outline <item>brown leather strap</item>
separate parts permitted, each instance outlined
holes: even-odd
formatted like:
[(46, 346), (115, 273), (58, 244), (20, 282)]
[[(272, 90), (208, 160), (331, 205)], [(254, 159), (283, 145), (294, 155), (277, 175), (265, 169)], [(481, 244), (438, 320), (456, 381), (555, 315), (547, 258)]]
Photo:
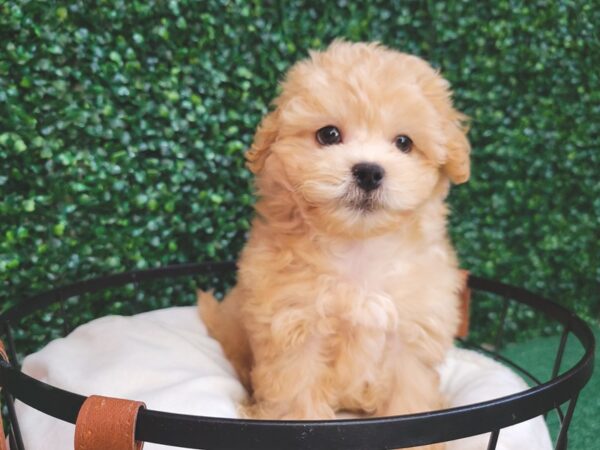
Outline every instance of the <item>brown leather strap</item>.
[(457, 332), (456, 337), (464, 338), (467, 337), (469, 331), (470, 317), (470, 312), (471, 290), (468, 286), (469, 271), (463, 270), (460, 272), (463, 276), (463, 285), (461, 290), (459, 294), (460, 308), (460, 319), (461, 321)]
[(1, 414), (0, 415), (0, 450), (8, 450), (6, 442), (6, 438), (3, 427), (3, 422)]
[(2, 416), (0, 413), (0, 450), (8, 450), (6, 444), (6, 437), (4, 432)]
[[(0, 406), (0, 450), (7, 450), (6, 442), (6, 438), (4, 432), (2, 416), (1, 411), (1, 403)], [(9, 360), (8, 356), (7, 354), (3, 343), (0, 339), (0, 358), (4, 359), (7, 363)]]
[(9, 358), (4, 346), (4, 345), (1, 339), (0, 342), (0, 358), (4, 359), (7, 362), (9, 362)]
[(80, 410), (76, 421), (75, 440), (75, 450), (142, 450), (143, 442), (134, 439), (137, 416), (140, 408), (145, 408), (145, 404), (141, 402), (93, 395), (87, 398)]

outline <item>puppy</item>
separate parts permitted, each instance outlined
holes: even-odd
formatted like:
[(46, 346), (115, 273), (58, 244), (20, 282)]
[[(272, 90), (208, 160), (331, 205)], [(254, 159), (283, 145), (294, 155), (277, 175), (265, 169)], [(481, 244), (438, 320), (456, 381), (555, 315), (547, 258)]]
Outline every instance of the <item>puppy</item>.
[(450, 347), (459, 322), (458, 297), (462, 279), (446, 231), (447, 208), (444, 202), (450, 184), (468, 180), (470, 146), (466, 136), (465, 117), (452, 107), (449, 84), (422, 59), (385, 48), (381, 45), (335, 41), (325, 52), (310, 52), (310, 58), (293, 66), (282, 83), (282, 93), (274, 102), (274, 110), (262, 120), (246, 158), (255, 177), (259, 200), (249, 239), (240, 257), (237, 284), (220, 305), (207, 293), (200, 293), (200, 311), (211, 335), (219, 341), (253, 399), (245, 411), (249, 417), (265, 419), (331, 419), (341, 410), (380, 416), (406, 414), (438, 409), (443, 405), (436, 368)]

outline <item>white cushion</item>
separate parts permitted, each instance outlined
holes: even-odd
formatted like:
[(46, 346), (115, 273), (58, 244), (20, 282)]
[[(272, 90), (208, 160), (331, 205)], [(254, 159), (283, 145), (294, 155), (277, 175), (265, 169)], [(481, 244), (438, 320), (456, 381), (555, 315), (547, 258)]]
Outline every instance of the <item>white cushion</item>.
[[(40, 351), (26, 357), (22, 370), (29, 375), (54, 386), (84, 395), (96, 394), (144, 401), (149, 409), (186, 414), (236, 418), (236, 404), (243, 400), (246, 394), (216, 341), (209, 337), (194, 307), (175, 307), (145, 313), (130, 317), (110, 316), (98, 319), (79, 327), (67, 337), (53, 341)], [(477, 353), (454, 348), (441, 370), (442, 387), (452, 407), (486, 400), (527, 389), (527, 385), (509, 369)], [(17, 401), (16, 407), (26, 450), (69, 450), (73, 448), (74, 426), (43, 414)], [(551, 448), (550, 438), (543, 418), (537, 418), (501, 431), (498, 450), (546, 450)], [(447, 450), (478, 450), (487, 448), (487, 437), (479, 436), (449, 443)], [(163, 450), (176, 448), (147, 443), (144, 450)]]
[[(441, 383), (441, 388), (452, 407), (456, 407), (486, 401), (520, 392), (530, 387), (510, 369), (495, 361), (477, 352), (455, 348), (449, 354), (444, 364), (440, 367)], [(506, 428), (501, 429), (496, 450), (548, 450), (553, 448), (551, 442), (548, 430), (544, 419), (540, 416), (528, 421)], [(458, 440), (448, 444), (447, 450), (486, 450), (490, 433)]]

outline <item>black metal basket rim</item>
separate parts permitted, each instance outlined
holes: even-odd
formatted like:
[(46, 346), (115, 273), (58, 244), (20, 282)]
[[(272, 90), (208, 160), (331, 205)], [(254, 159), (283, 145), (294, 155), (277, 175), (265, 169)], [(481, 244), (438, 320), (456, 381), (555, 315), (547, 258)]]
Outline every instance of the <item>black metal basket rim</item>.
[[(140, 410), (136, 428), (136, 440), (190, 448), (284, 448), (298, 448), (298, 441), (307, 448), (334, 448), (342, 443), (346, 449), (383, 448), (419, 445), (452, 440), (498, 430), (540, 415), (574, 398), (590, 379), (593, 369), (595, 341), (592, 331), (584, 321), (564, 307), (523, 289), (471, 275), (468, 282), (471, 288), (494, 293), (528, 305), (547, 314), (564, 325), (566, 330), (573, 332), (584, 347), (584, 354), (574, 366), (561, 375), (547, 382), (519, 393), (484, 402), (442, 410), (408, 415), (373, 418), (301, 421), (274, 421), (222, 418), (186, 415), (152, 410)], [(234, 269), (236, 264), (229, 262), (205, 262), (203, 263), (181, 264), (145, 270), (120, 273), (79, 282), (30, 297), (0, 315), (0, 322), (5, 324), (51, 304), (75, 296), (131, 283), (210, 272), (219, 273)], [(11, 354), (14, 367), (0, 360), (0, 384), (12, 395), (30, 406), (58, 419), (75, 423), (79, 409), (87, 397), (60, 389), (29, 377), (16, 368), (16, 358)]]

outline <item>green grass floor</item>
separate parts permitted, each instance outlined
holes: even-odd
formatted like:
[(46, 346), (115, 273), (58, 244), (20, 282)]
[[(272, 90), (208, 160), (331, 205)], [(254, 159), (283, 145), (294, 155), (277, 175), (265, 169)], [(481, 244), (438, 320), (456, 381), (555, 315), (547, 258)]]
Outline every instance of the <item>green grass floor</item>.
[[(569, 450), (589, 450), (600, 449), (600, 370), (595, 370), (590, 381), (580, 394), (571, 425), (569, 429)], [(543, 381), (548, 381), (552, 372), (553, 361), (559, 345), (559, 337), (536, 338), (523, 343), (508, 345), (502, 353), (531, 372)], [(583, 351), (576, 338), (572, 335), (567, 342), (561, 372), (568, 370), (582, 357)], [(559, 428), (557, 413), (550, 413), (547, 418), (547, 422), (550, 428), (553, 439), (555, 439)], [(600, 327), (593, 327), (597, 342), (600, 342)], [(600, 364), (599, 351), (597, 345), (595, 359), (596, 365)], [(566, 412), (567, 403), (565, 404), (562, 410)]]

